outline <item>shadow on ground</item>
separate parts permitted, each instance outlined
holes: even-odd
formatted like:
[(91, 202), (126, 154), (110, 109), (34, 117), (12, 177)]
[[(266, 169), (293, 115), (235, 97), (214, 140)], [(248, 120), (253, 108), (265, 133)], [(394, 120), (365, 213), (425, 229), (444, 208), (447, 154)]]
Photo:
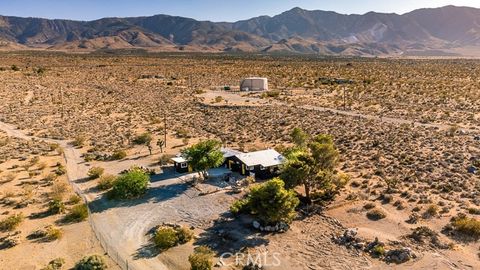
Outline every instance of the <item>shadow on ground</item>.
[(234, 217), (230, 212), (224, 212), (220, 218), (216, 220), (212, 226), (199, 235), (198, 239), (196, 240), (194, 244), (200, 246), (208, 246), (219, 255), (225, 253), (233, 253), (240, 252), (246, 248), (252, 248), (264, 245), (268, 245), (269, 241), (265, 238), (266, 234), (261, 233), (254, 229), (252, 225), (253, 220), (251, 217), (244, 215), (238, 217)]
[(139, 198), (130, 200), (108, 200), (106, 193), (99, 198), (89, 203), (89, 208), (92, 213), (100, 213), (111, 208), (133, 207), (134, 206), (147, 203), (158, 203), (166, 201), (179, 196), (185, 193), (191, 187), (185, 183), (175, 183), (173, 184), (149, 188), (146, 194)]

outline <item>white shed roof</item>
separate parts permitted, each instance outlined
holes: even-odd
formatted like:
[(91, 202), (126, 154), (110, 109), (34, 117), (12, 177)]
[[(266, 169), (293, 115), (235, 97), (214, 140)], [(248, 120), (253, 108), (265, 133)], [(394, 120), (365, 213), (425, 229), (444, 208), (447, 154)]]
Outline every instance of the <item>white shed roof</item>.
[(183, 157), (179, 156), (171, 158), (171, 160), (177, 163), (182, 163), (187, 162)]
[(248, 166), (262, 165), (264, 167), (270, 167), (280, 165), (284, 162), (285, 158), (279, 153), (276, 151), (272, 149), (267, 149), (269, 150), (265, 150), (248, 153), (244, 153), (242, 154), (236, 155), (240, 160)]

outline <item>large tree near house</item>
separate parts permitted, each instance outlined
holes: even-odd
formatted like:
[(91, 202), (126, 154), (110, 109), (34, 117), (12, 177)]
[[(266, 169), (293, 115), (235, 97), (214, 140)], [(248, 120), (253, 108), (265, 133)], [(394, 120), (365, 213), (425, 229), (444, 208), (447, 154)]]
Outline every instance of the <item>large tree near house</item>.
[(214, 140), (205, 140), (207, 141), (202, 141), (190, 147), (183, 150), (182, 153), (184, 157), (193, 170), (199, 173), (200, 176), (205, 180), (208, 176), (208, 170), (219, 166), (224, 162), (224, 158), (222, 153), (220, 150), (222, 145), (221, 142)]
[(338, 162), (338, 152), (334, 144), (332, 136), (322, 134), (310, 139), (306, 142), (302, 140), (300, 142), (292, 138), (297, 144), (289, 150), (286, 156), (287, 160), (282, 171), (281, 178), (285, 183), (287, 188), (291, 188), (302, 185), (304, 186), (306, 200), (311, 203), (311, 193), (313, 189), (322, 190), (329, 190), (332, 186), (332, 180), (335, 176), (335, 168)]

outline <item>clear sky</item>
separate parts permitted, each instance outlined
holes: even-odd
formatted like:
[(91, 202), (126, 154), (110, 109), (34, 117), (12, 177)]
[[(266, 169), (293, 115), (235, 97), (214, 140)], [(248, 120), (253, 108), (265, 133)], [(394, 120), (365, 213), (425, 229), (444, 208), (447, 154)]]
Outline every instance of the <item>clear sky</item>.
[(107, 17), (145, 16), (157, 14), (177, 15), (201, 20), (224, 21), (235, 21), (262, 15), (276, 15), (297, 6), (306, 9), (312, 10), (316, 9), (327, 10), (350, 14), (352, 13), (361, 14), (371, 11), (384, 12), (394, 12), (400, 14), (419, 8), (428, 7), (438, 7), (447, 5), (468, 6), (480, 8), (480, 0), (0, 0), (0, 14), (13, 16), (89, 20)]

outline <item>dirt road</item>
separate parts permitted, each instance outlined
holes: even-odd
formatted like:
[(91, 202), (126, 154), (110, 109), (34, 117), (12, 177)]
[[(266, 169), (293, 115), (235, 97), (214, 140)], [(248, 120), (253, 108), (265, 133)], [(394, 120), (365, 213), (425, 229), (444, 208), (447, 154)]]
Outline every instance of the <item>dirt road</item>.
[[(204, 99), (204, 104), (212, 106), (261, 106), (270, 105), (293, 106), (293, 105), (281, 101), (268, 99), (263, 99), (248, 95), (241, 95), (240, 93), (221, 91), (208, 91), (198, 96)], [(446, 130), (456, 125), (446, 123), (424, 123), (401, 118), (389, 117), (384, 117), (376, 115), (366, 114), (356, 111), (343, 110), (339, 109), (318, 106), (306, 105), (297, 106), (295, 107), (321, 112), (330, 112), (339, 115), (366, 119), (380, 122), (396, 124), (405, 124), (420, 127), (437, 129)], [(471, 126), (469, 127), (461, 127), (462, 131), (473, 133), (480, 133), (480, 127), (476, 126)], [(223, 99), (223, 102), (214, 103), (211, 101), (220, 95)]]

